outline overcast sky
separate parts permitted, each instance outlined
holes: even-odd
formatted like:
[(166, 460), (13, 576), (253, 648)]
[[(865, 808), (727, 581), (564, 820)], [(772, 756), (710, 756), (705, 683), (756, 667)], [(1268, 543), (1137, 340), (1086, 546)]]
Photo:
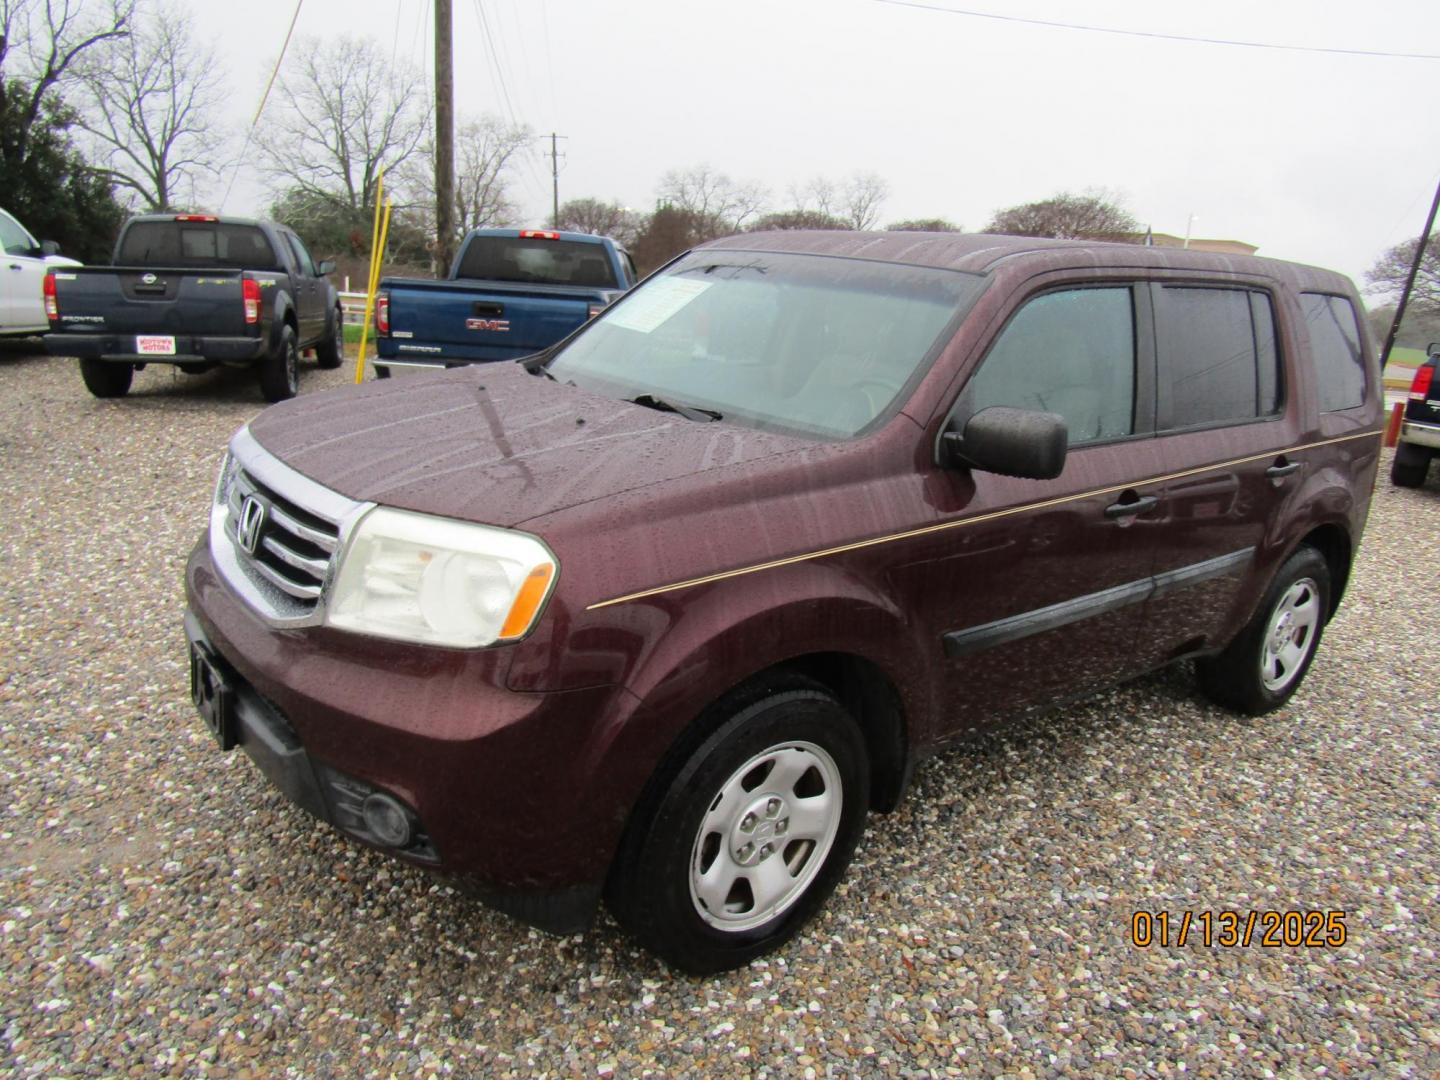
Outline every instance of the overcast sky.
[[(812, 176), (875, 171), (891, 185), (883, 220), (939, 215), (978, 230), (994, 210), (1069, 189), (1107, 188), (1145, 225), (1181, 236), (1192, 213), (1194, 235), (1244, 240), (1271, 256), (1323, 265), (1361, 279), (1381, 249), (1418, 233), (1440, 172), (1440, 62), (1200, 44), (1027, 25), (921, 8), (947, 8), (1140, 31), (1327, 48), (1440, 54), (1440, 4), (1430, 0), (1210, 0), (1205, 5), (1112, 0), (856, 0), (455, 0), (456, 106), (461, 115), (491, 112), (564, 136), (560, 199), (593, 196), (648, 210), (665, 171), (706, 162), (734, 178), (767, 184), (776, 208), (788, 207), (787, 188)], [(227, 119), (243, 129), (255, 108), (295, 7), (294, 0), (189, 0), (201, 33), (218, 47), (234, 89)], [(399, 61), (432, 67), (431, 0), (304, 0), (297, 35), (368, 34), (382, 40)], [(548, 137), (519, 171), (514, 194), (535, 223), (550, 213)], [(259, 177), (241, 172), (228, 212), (257, 212), (265, 201)], [(486, 47), (482, 9), (495, 47)]]

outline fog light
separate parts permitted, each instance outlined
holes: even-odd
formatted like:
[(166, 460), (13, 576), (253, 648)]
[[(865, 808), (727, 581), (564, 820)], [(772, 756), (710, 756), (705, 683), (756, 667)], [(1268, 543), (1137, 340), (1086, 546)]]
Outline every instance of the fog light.
[(406, 848), (414, 841), (414, 830), (411, 818), (405, 807), (389, 795), (376, 793), (365, 798), (361, 807), (361, 812), (366, 828), (379, 843), (395, 848)]

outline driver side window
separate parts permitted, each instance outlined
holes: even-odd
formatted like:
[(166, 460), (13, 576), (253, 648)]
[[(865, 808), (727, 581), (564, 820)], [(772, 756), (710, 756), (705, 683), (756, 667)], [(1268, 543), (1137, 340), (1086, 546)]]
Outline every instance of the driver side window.
[(23, 227), (6, 213), (0, 212), (0, 248), (7, 254), (12, 255), (29, 256), (35, 254), (35, 243)]
[(1136, 339), (1133, 293), (1127, 286), (1060, 290), (1043, 294), (1027, 302), (1009, 321), (962, 392), (955, 413), (961, 422), (988, 406), (1005, 406), (1056, 413), (1066, 420), (1070, 447), (1129, 435), (1135, 432)]

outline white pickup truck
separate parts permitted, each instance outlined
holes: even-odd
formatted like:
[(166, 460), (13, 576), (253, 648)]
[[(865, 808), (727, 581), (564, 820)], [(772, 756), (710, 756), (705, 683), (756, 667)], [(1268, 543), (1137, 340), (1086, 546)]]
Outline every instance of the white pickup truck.
[(47, 271), (59, 267), (80, 265), (78, 261), (60, 256), (58, 246), (51, 241), (39, 242), (10, 214), (0, 208), (0, 336), (31, 336), (48, 332), (49, 324), (44, 307), (43, 284)]

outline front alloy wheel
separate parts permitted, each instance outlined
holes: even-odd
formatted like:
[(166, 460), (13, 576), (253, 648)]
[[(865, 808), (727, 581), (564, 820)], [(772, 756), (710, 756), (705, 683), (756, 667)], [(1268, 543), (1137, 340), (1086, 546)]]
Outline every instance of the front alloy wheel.
[(801, 897), (823, 865), (839, 829), (844, 796), (837, 765), (825, 749), (806, 741), (773, 746), (750, 758), (726, 780), (704, 818), (696, 837), (691, 865), (690, 892), (697, 913), (708, 925), (724, 931), (750, 930), (782, 914)]
[(1274, 609), (1263, 640), (1261, 664), (1261, 679), (1265, 687), (1273, 693), (1279, 693), (1295, 681), (1315, 646), (1321, 619), (1319, 586), (1312, 578), (1305, 577), (1296, 581), (1287, 589)]
[(869, 767), (864, 739), (854, 719), (825, 688), (811, 680), (786, 674), (737, 690), (715, 705), (655, 779), (634, 814), (608, 881), (607, 900), (617, 919), (638, 940), (677, 968), (704, 975), (738, 967), (786, 942), (815, 914), (843, 875), (862, 832), (869, 803)]

